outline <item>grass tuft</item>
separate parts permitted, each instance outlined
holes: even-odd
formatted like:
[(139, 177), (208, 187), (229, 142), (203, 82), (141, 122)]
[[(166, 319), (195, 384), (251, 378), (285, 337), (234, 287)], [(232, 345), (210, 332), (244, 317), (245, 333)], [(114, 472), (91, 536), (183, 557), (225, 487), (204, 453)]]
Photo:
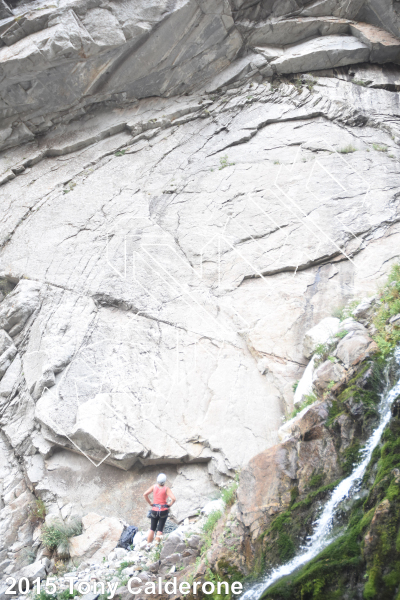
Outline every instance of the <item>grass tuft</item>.
[(216, 510), (209, 514), (209, 515), (206, 521), (203, 526), (203, 532), (209, 535), (211, 535), (217, 523), (222, 516), (222, 514), (223, 514), (221, 510)]
[(373, 143), (373, 145), (372, 145), (374, 149), (375, 150), (379, 152), (387, 152), (389, 147), (383, 144)]
[(228, 161), (228, 155), (223, 155), (225, 156), (220, 157), (220, 165), (219, 170), (221, 170), (230, 166), (234, 166), (235, 163), (229, 162)]
[(48, 549), (56, 552), (59, 557), (65, 558), (69, 558), (69, 538), (82, 534), (82, 524), (80, 519), (74, 519), (67, 523), (60, 520), (55, 522), (51, 525), (44, 525), (42, 531), (41, 539), (44, 546)]
[(238, 473), (235, 479), (235, 480), (231, 485), (226, 488), (222, 488), (221, 491), (221, 497), (227, 507), (229, 507), (233, 505), (235, 501), (236, 497), (236, 493), (238, 486), (239, 482), (238, 481)]
[(32, 525), (36, 526), (44, 521), (47, 513), (47, 509), (45, 504), (41, 498), (36, 498), (34, 502), (30, 507), (29, 512), (29, 520)]
[(357, 150), (355, 146), (351, 144), (348, 145), (338, 150), (339, 153), (343, 154), (347, 154), (356, 152)]
[(312, 394), (305, 395), (303, 401), (297, 405), (287, 418), (286, 421), (290, 421), (292, 419), (305, 408), (310, 405), (317, 401), (317, 397), (314, 393), (310, 393)]

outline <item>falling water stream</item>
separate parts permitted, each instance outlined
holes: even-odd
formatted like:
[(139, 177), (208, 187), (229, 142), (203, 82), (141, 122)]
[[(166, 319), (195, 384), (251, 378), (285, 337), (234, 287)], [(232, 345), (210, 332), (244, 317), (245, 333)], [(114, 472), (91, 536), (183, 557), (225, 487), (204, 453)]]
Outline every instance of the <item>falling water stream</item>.
[[(322, 550), (332, 542), (331, 532), (334, 520), (339, 504), (347, 498), (351, 498), (358, 490), (373, 451), (380, 441), (383, 432), (391, 417), (391, 406), (393, 402), (400, 393), (400, 379), (389, 392), (383, 396), (379, 406), (380, 421), (378, 426), (371, 435), (362, 451), (362, 460), (354, 469), (352, 473), (335, 488), (330, 499), (326, 504), (319, 518), (314, 524), (314, 531), (304, 547), (302, 547), (300, 553), (289, 562), (275, 569), (266, 577), (243, 593), (240, 600), (258, 600), (265, 591), (274, 583), (281, 578), (287, 576), (319, 554)], [(395, 361), (400, 365), (400, 347), (395, 350)]]

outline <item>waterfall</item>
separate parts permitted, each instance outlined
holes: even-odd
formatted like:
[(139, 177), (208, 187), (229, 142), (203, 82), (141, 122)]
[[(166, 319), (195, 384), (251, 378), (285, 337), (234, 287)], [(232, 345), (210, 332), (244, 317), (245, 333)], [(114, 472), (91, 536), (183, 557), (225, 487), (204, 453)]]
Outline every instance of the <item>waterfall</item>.
[[(393, 402), (400, 393), (400, 379), (391, 390), (383, 396), (378, 408), (380, 416), (379, 424), (371, 435), (362, 451), (362, 460), (354, 469), (352, 473), (336, 487), (318, 519), (314, 524), (314, 530), (306, 545), (300, 549), (300, 553), (287, 563), (275, 569), (261, 581), (254, 585), (243, 593), (240, 600), (258, 600), (261, 596), (270, 586), (281, 578), (289, 575), (297, 569), (315, 557), (327, 546), (332, 542), (331, 531), (337, 509), (340, 503), (347, 498), (351, 498), (357, 491), (369, 462), (373, 451), (379, 443), (383, 432), (391, 417), (391, 406)], [(395, 350), (395, 361), (400, 365), (400, 347)]]

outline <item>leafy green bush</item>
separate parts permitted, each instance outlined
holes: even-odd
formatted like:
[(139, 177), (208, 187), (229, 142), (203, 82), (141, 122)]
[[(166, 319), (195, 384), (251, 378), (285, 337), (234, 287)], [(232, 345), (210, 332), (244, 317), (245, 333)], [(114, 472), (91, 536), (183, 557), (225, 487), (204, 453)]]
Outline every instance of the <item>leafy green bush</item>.
[(52, 551), (56, 551), (59, 557), (69, 557), (69, 538), (82, 534), (82, 524), (80, 519), (74, 519), (69, 522), (65, 523), (60, 520), (55, 522), (50, 526), (45, 525), (42, 530), (41, 540), (45, 547)]

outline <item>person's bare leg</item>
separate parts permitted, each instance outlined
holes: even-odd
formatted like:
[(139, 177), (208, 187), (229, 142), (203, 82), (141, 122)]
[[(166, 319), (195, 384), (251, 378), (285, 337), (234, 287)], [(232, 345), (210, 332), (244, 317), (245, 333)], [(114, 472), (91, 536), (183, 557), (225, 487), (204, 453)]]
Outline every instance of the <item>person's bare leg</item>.
[(148, 534), (147, 541), (147, 543), (151, 543), (153, 541), (154, 537), (154, 531), (150, 530)]
[(155, 542), (157, 544), (159, 544), (162, 538), (162, 532), (157, 532), (157, 534)]

